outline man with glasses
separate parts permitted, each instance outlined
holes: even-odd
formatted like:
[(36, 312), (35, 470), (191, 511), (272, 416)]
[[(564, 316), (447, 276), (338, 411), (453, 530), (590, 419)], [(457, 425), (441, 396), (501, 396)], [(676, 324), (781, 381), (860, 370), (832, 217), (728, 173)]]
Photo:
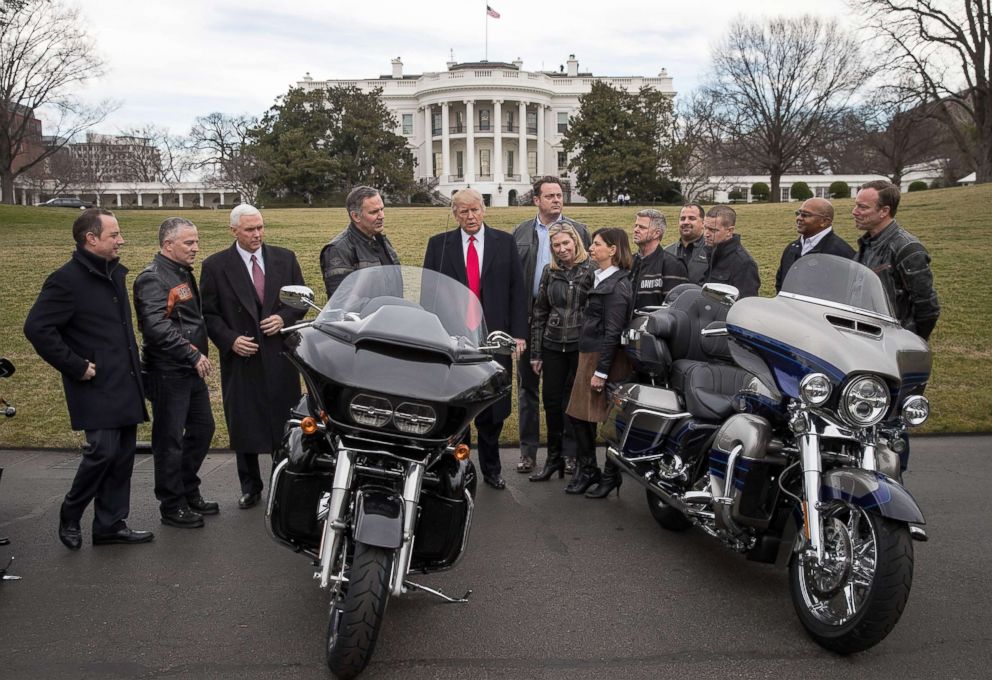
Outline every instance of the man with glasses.
[[(538, 210), (537, 216), (521, 223), (514, 229), (513, 233), (523, 272), (525, 290), (529, 292), (527, 307), (527, 322), (529, 328), (534, 301), (537, 297), (543, 268), (551, 262), (548, 229), (555, 223), (565, 223), (574, 227), (586, 248), (590, 245), (590, 239), (585, 225), (563, 216), (563, 193), (560, 178), (552, 176), (542, 176), (533, 183), (533, 202)], [(529, 348), (518, 361), (518, 429), (521, 456), (516, 469), (521, 473), (530, 473), (534, 468), (539, 440), (540, 414), (539, 391), (540, 377), (531, 369)], [(573, 444), (570, 435), (566, 435), (566, 454), (570, 453)]]
[(717, 205), (709, 210), (704, 219), (704, 237), (708, 253), (709, 266), (705, 282), (731, 285), (737, 288), (741, 298), (757, 295), (760, 287), (760, 278), (756, 262), (741, 243), (740, 236), (735, 233), (736, 212), (727, 205)]
[(856, 254), (852, 247), (832, 230), (834, 210), (830, 202), (821, 198), (812, 198), (805, 201), (796, 212), (796, 230), (800, 237), (787, 245), (782, 254), (779, 268), (776, 273), (775, 284), (776, 292), (780, 291), (786, 275), (791, 267), (800, 257), (813, 253), (823, 253), (853, 259)]

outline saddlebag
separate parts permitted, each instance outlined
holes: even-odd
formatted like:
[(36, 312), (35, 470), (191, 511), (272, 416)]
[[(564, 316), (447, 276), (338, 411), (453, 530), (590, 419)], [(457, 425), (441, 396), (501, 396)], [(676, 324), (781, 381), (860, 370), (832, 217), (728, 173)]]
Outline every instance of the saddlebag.
[(626, 382), (611, 392), (607, 418), (601, 427), (601, 434), (608, 444), (620, 451), (626, 457), (644, 455), (656, 449), (664, 442), (675, 422), (687, 416), (682, 400), (677, 393), (669, 389)]

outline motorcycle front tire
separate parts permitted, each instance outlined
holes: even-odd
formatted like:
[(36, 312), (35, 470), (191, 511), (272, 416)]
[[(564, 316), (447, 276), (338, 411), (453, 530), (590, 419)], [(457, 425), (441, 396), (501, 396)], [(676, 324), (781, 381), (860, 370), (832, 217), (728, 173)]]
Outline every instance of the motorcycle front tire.
[(384, 617), (389, 595), (389, 585), (393, 559), (392, 550), (367, 545), (359, 542), (355, 544), (348, 585), (337, 601), (332, 602), (326, 639), (327, 665), (335, 676), (344, 680), (356, 677), (363, 671), (372, 657)]
[[(841, 503), (845, 529), (850, 534), (850, 527), (856, 527), (856, 553), (869, 558), (859, 565), (847, 564), (847, 574), (835, 585), (836, 595), (816, 593), (812, 572), (805, 570), (799, 555), (794, 555), (789, 565), (790, 591), (795, 610), (807, 633), (821, 646), (836, 653), (845, 655), (863, 651), (881, 642), (893, 629), (903, 613), (911, 589), (913, 574), (913, 547), (908, 528), (904, 523), (891, 520), (847, 503)], [(851, 615), (848, 605), (841, 604), (841, 616), (828, 604), (832, 600), (836, 602), (858, 602), (856, 609)], [(850, 535), (843, 540), (845, 545), (850, 545)], [(865, 547), (865, 541), (870, 539), (873, 545)], [(866, 580), (870, 583), (866, 589), (863, 584)]]

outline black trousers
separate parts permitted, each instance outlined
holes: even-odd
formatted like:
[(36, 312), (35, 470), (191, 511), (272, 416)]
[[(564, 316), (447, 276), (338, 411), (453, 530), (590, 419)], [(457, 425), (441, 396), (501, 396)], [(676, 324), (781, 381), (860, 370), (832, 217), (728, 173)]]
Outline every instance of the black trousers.
[(111, 533), (122, 528), (129, 513), (130, 488), (135, 452), (137, 424), (123, 428), (92, 430), (85, 430), (85, 436), (90, 448), (84, 452), (71, 487), (65, 497), (61, 512), (64, 519), (78, 522), (89, 503), (94, 502), (93, 534)]
[[(499, 449), (499, 440), (503, 425), (503, 420), (494, 421), (489, 414), (490, 409), (486, 409), (474, 422), (478, 437), (477, 454), (479, 465), (482, 475), (489, 477), (495, 477), (501, 475), (501, 463)], [(472, 445), (471, 431), (469, 428), (462, 442), (471, 447)]]
[(260, 494), (263, 489), (263, 483), (260, 471), (259, 457), (258, 453), (236, 451), (236, 458), (237, 470), (242, 494)]
[(576, 443), (577, 465), (579, 469), (584, 468), (598, 468), (596, 460), (596, 444), (598, 423), (582, 420), (569, 416), (571, 422), (575, 433)]
[(543, 380), (542, 391), (547, 429), (548, 452), (550, 457), (555, 452), (571, 457), (575, 455), (574, 434), (571, 421), (565, 415), (575, 376), (578, 359), (578, 351), (562, 352), (544, 350), (541, 355)]
[(170, 513), (186, 506), (187, 500), (200, 495), (198, 471), (209, 449), (215, 426), (211, 410), (207, 385), (197, 374), (178, 374), (153, 371), (147, 374), (147, 394), (152, 404), (153, 418), (151, 441), (155, 473), (155, 493), (163, 513)]

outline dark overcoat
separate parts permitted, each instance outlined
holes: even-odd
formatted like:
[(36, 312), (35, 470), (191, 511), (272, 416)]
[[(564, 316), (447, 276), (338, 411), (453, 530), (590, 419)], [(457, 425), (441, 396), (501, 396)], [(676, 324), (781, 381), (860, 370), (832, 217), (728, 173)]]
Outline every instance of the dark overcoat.
[[(527, 315), (532, 293), (526, 289), (520, 260), (515, 242), (511, 235), (485, 225), (483, 253), (480, 276), (481, 292), (480, 300), (488, 331), (503, 331), (518, 339), (528, 339)], [(460, 229), (453, 229), (434, 236), (428, 241), (423, 268), (439, 272), (468, 285)], [(505, 419), (511, 411), (511, 400), (509, 395), (482, 413), (479, 418)], [(507, 370), (513, 370), (510, 358), (500, 355), (497, 359)]]
[[(68, 262), (48, 277), (25, 321), (24, 333), (39, 355), (61, 373), (72, 429), (77, 430), (115, 429), (138, 424), (147, 420), (140, 375), (140, 362), (125, 279), (128, 270), (117, 260), (109, 261), (78, 247)], [(87, 361), (96, 364), (96, 376), (90, 380), (81, 380), (88, 366)]]
[[(224, 410), (232, 450), (249, 453), (268, 453), (278, 446), (290, 408), (298, 402), (301, 393), (299, 373), (283, 355), (285, 341), (280, 333), (266, 337), (259, 328), (259, 321), (275, 313), (281, 316), (286, 327), (298, 322), (306, 313), (281, 304), (278, 291), (284, 285), (304, 285), (304, 280), (295, 254), (291, 250), (263, 244), (262, 253), (265, 270), (265, 286), (264, 305), (259, 305), (250, 275), (234, 245), (207, 258), (203, 263), (200, 281), (203, 313), (210, 339), (219, 351)], [(241, 335), (253, 337), (260, 347), (259, 352), (250, 357), (241, 357), (233, 351), (234, 340)]]

